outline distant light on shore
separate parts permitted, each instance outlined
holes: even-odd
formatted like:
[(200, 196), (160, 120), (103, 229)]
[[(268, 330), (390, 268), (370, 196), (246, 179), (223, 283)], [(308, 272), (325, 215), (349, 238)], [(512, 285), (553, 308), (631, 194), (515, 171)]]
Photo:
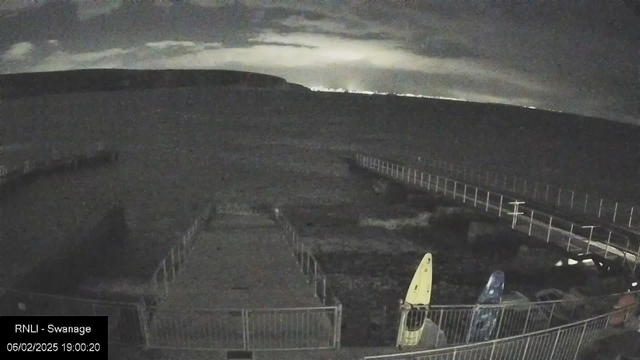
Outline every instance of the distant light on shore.
[[(444, 100), (456, 101), (478, 103), (487, 103), (478, 101), (456, 98), (437, 96), (429, 96), (417, 94), (405, 93), (393, 93), (373, 91), (361, 90), (350, 90), (342, 88), (311, 87), (309, 88), (313, 91), (320, 92), (332, 92), (349, 93), (371, 95), (389, 95), (405, 97), (409, 97), (424, 98)], [(532, 106), (520, 105), (514, 105), (531, 109), (539, 109)]]

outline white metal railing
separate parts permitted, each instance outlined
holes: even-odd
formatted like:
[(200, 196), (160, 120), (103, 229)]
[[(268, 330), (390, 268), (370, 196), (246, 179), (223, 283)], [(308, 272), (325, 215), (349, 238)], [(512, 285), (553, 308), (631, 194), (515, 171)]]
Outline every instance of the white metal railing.
[(173, 282), (186, 263), (188, 257), (193, 247), (194, 238), (200, 229), (204, 226), (212, 211), (212, 204), (207, 202), (199, 212), (196, 218), (186, 232), (182, 235), (177, 243), (173, 245), (166, 256), (161, 261), (155, 270), (151, 277), (151, 284), (155, 293), (163, 297), (168, 296), (170, 283)]
[(40, 294), (0, 288), (0, 315), (109, 315), (109, 342), (117, 344), (132, 344), (152, 348), (184, 350), (276, 350), (333, 349), (340, 348), (340, 337), (342, 306), (337, 297), (330, 295), (326, 285), (326, 278), (312, 254), (301, 246), (291, 224), (277, 211), (276, 219), (283, 227), (285, 240), (290, 244), (302, 271), (307, 277), (307, 281), (315, 284), (315, 293), (327, 306), (291, 308), (229, 309), (186, 309), (174, 311), (158, 308), (154, 295), (168, 296), (171, 282), (175, 280), (193, 247), (194, 238), (214, 210), (212, 204), (206, 202), (193, 223), (160, 263), (151, 278), (154, 293), (144, 295), (138, 302), (118, 302), (82, 299), (48, 294)]
[(282, 226), (284, 239), (291, 248), (292, 253), (300, 267), (301, 272), (306, 276), (306, 281), (313, 284), (314, 291), (314, 295), (320, 299), (323, 305), (329, 305), (336, 309), (335, 316), (330, 319), (334, 328), (335, 344), (339, 349), (341, 333), (340, 335), (342, 316), (342, 305), (338, 298), (327, 287), (327, 278), (316, 259), (308, 247), (305, 247), (303, 242), (300, 241), (300, 236), (293, 225), (288, 221), (280, 209), (274, 208), (274, 215), (276, 222)]
[[(496, 319), (495, 329), (489, 334), (488, 340), (492, 340), (544, 330), (554, 326), (588, 319), (608, 312), (622, 295), (629, 294), (636, 296), (640, 295), (640, 291), (631, 292), (592, 297), (535, 302), (507, 303), (492, 305), (433, 305), (428, 308), (400, 309), (400, 324), (422, 324), (427, 318), (443, 332), (438, 332), (432, 340), (432, 344), (445, 344), (449, 346), (474, 342), (470, 337), (473, 317), (481, 312), (493, 312)], [(411, 326), (400, 326), (398, 332), (398, 339), (405, 338), (410, 332)]]
[(445, 175), (497, 189), (503, 190), (513, 194), (523, 195), (534, 201), (573, 212), (594, 217), (601, 221), (605, 221), (631, 229), (636, 232), (640, 230), (640, 209), (637, 205), (611, 200), (598, 195), (578, 192), (574, 190), (570, 190), (546, 183), (542, 183), (512, 176), (472, 168), (437, 159), (427, 159), (424, 163), (431, 168), (443, 171)]
[(339, 309), (335, 306), (322, 307), (257, 309), (189, 309), (182, 311), (150, 310), (153, 315), (149, 328), (149, 347), (154, 348), (197, 350), (223, 349), (228, 350), (294, 350), (317, 349), (334, 349), (339, 347), (339, 331), (331, 320), (339, 317)]
[(442, 176), (425, 172), (406, 166), (358, 154), (355, 159), (359, 165), (372, 170), (383, 176), (399, 180), (408, 185), (447, 196), (473, 207), (495, 215), (501, 218), (511, 219), (512, 228), (548, 242), (553, 242), (565, 247), (567, 251), (579, 254), (597, 254), (607, 259), (622, 258), (623, 262), (635, 270), (640, 260), (638, 256), (640, 249), (630, 247), (639, 245), (631, 243), (627, 237), (615, 237), (610, 230), (606, 239), (594, 237), (594, 226), (586, 226), (538, 211), (524, 205), (526, 203), (514, 198)]
[(483, 342), (422, 351), (399, 353), (395, 354), (363, 357), (362, 360), (386, 359), (405, 360), (419, 360), (444, 359), (461, 360), (484, 359), (525, 360), (529, 359), (574, 360), (591, 344), (604, 334), (607, 329), (611, 327), (609, 322), (611, 318), (618, 317), (631, 326), (637, 326), (637, 322), (631, 321), (638, 309), (637, 304), (585, 320), (527, 334), (514, 336)]
[(21, 159), (7, 160), (8, 156), (4, 156), (0, 157), (0, 184), (1, 186), (13, 178), (25, 175), (40, 170), (46, 170), (58, 165), (65, 164), (69, 165), (74, 164), (77, 159), (84, 157), (89, 158), (105, 150), (105, 146), (104, 142), (98, 142), (96, 143), (88, 144), (82, 154), (73, 153), (69, 152), (61, 155), (60, 152), (53, 148), (43, 150), (41, 149), (35, 151), (35, 154), (31, 154), (28, 160)]

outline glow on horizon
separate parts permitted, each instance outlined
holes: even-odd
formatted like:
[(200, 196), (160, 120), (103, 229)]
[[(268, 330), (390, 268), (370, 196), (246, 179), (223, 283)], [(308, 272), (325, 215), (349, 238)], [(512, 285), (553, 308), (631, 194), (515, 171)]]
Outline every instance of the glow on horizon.
[[(342, 88), (329, 88), (323, 87), (315, 86), (309, 88), (313, 91), (320, 92), (332, 92), (349, 93), (371, 95), (391, 95), (405, 97), (411, 97), (444, 100), (478, 103), (488, 103), (484, 102), (466, 99), (448, 97), (438, 96), (430, 96), (418, 94), (404, 93), (393, 93), (373, 91), (363, 90), (350, 90)], [(532, 109), (541, 109), (536, 107), (524, 105), (510, 104), (506, 104)], [(551, 110), (543, 109), (543, 110), (559, 112), (560, 111)]]

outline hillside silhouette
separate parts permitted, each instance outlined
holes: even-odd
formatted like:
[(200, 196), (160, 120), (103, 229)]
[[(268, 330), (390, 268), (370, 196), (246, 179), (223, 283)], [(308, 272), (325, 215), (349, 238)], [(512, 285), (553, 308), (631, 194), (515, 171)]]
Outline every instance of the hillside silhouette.
[(115, 69), (83, 69), (64, 71), (24, 73), (0, 75), (0, 97), (7, 99), (56, 94), (86, 92), (106, 92), (111, 91), (168, 88), (197, 87), (226, 87), (260, 89), (272, 89), (306, 91), (311, 91), (302, 85), (289, 83), (283, 78), (257, 73), (223, 70), (137, 70)]

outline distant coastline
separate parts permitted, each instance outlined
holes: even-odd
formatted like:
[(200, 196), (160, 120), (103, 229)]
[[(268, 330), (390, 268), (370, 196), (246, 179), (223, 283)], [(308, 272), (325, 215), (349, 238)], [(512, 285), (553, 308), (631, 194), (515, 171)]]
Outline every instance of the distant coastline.
[(98, 92), (143, 89), (195, 87), (231, 87), (243, 89), (264, 89), (306, 91), (312, 91), (301, 85), (287, 82), (284, 78), (257, 73), (223, 70), (139, 70), (117, 69), (84, 69), (80, 70), (10, 74), (0, 75), (0, 98), (7, 99), (56, 94), (84, 92)]

